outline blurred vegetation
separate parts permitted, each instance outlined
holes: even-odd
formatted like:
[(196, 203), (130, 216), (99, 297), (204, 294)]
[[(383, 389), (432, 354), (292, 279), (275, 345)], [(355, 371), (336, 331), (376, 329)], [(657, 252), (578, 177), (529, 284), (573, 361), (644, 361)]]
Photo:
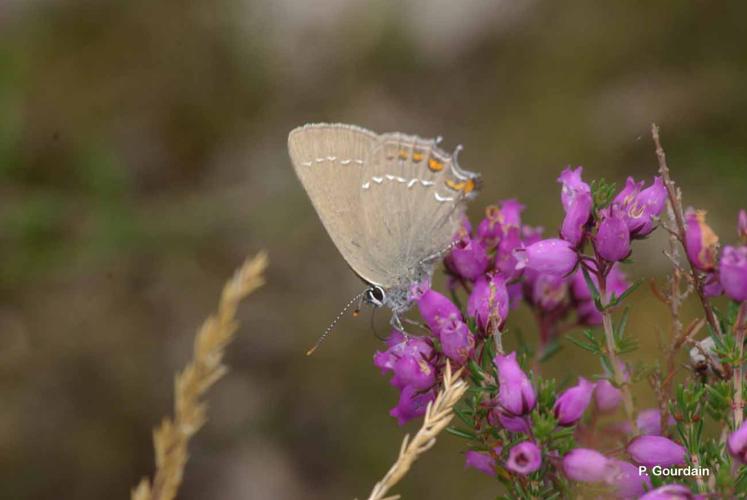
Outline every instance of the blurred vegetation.
[[(379, 347), (366, 318), (344, 320), (332, 340), (310, 360), (302, 354), (359, 286), (326, 236), (291, 169), (285, 147), (288, 130), (309, 121), (350, 121), (378, 131), (398, 130), (445, 138), (447, 147), (464, 143), (463, 165), (483, 173), (486, 188), (471, 210), (479, 218), (483, 206), (500, 198), (518, 197), (528, 206), (526, 221), (554, 230), (560, 219), (558, 173), (567, 164), (584, 164), (586, 178), (653, 177), (656, 167), (648, 128), (653, 120), (660, 125), (673, 172), (690, 204), (710, 209), (709, 220), (725, 241), (733, 240), (736, 213), (747, 193), (747, 30), (747, 4), (692, 2), (409, 1), (405, 2), (246, 0), (203, 2), (184, 0), (6, 0), (0, 3), (0, 375), (0, 496), (7, 498), (98, 498), (116, 491), (123, 496), (152, 466), (151, 429), (170, 408), (173, 371), (187, 359), (193, 332), (214, 305), (222, 283), (247, 254), (266, 247), (273, 258), (267, 287), (242, 310), (243, 328), (228, 354), (232, 371), (212, 395), (210, 423), (193, 445), (182, 498), (345, 498), (366, 493), (395, 455), (403, 432), (387, 414), (396, 393), (371, 365), (372, 352)], [(400, 489), (407, 498), (494, 498), (495, 484), (471, 471), (463, 472), (458, 440), (446, 437), (415, 468)], [(642, 338), (642, 360), (654, 360), (658, 325), (666, 329), (665, 313), (644, 289), (636, 293), (630, 329)], [(635, 274), (666, 273), (660, 234), (636, 247)], [(546, 369), (560, 378), (573, 377), (562, 357), (572, 355), (585, 375), (600, 370), (568, 346)], [(530, 341), (534, 326), (523, 310), (512, 319)], [(637, 393), (642, 406), (652, 401), (650, 391), (642, 384)], [(376, 318), (380, 334), (388, 320), (382, 312)]]

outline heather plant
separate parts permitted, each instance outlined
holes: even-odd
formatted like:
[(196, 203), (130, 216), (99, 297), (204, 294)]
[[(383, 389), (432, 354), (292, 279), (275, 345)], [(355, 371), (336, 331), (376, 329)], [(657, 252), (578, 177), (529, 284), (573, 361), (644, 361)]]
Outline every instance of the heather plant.
[[(683, 207), (683, 195), (672, 179), (656, 126), (651, 127), (658, 161), (658, 175), (647, 181), (627, 178), (621, 187), (605, 180), (589, 180), (581, 167), (564, 169), (558, 179), (564, 217), (560, 228), (547, 230), (524, 223), (521, 202), (508, 199), (486, 208), (484, 218), (476, 223), (465, 219), (455, 237), (454, 249), (444, 260), (447, 290), (435, 290), (428, 281), (418, 284), (409, 291), (423, 321), (409, 331), (392, 330), (383, 349), (374, 354), (374, 363), (399, 391), (399, 399), (389, 413), (400, 425), (426, 415), (422, 430), (433, 445), (433, 412), (453, 421), (445, 430), (463, 441), (465, 467), (495, 478), (508, 498), (569, 498), (580, 491), (603, 498), (733, 498), (747, 496), (747, 425), (743, 421), (743, 348), (747, 315), (747, 212), (739, 212), (737, 240), (719, 249), (719, 236), (708, 226), (704, 210)], [(629, 354), (637, 349), (637, 333), (626, 327), (632, 314), (627, 301), (632, 293), (651, 293), (668, 315), (657, 364), (632, 365)], [(663, 251), (672, 267), (665, 280), (632, 282), (627, 276), (636, 256), (636, 242), (656, 231), (665, 231), (669, 240)], [(599, 360), (599, 373), (587, 379), (574, 372), (571, 362), (566, 382), (543, 376), (542, 363), (554, 354), (573, 357), (573, 349), (587, 351)], [(409, 453), (406, 439), (398, 460), (386, 476), (386, 489), (375, 489), (370, 498), (379, 498), (402, 477), (419, 453)], [(658, 405), (642, 409), (630, 389), (634, 381), (647, 381)], [(531, 327), (513, 324), (512, 312), (523, 303), (537, 322)], [(520, 329), (537, 332), (509, 353), (503, 341)], [(680, 312), (686, 300), (698, 301), (700, 314), (688, 319)], [(397, 465), (407, 456), (406, 469)]]

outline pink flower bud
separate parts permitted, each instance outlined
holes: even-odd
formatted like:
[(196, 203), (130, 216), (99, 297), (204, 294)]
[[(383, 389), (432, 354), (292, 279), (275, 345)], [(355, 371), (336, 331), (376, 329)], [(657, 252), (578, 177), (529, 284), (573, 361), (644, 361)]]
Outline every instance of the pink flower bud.
[(529, 413), (536, 406), (536, 395), (530, 380), (521, 369), (516, 359), (516, 353), (513, 352), (507, 355), (496, 355), (494, 362), (497, 368), (498, 372), (499, 391), (498, 400), (502, 410), (512, 415), (517, 416)]
[(524, 267), (540, 273), (544, 273), (564, 276), (570, 273), (576, 265), (578, 260), (578, 256), (571, 244), (564, 240), (558, 239), (547, 239), (536, 242), (523, 249), (519, 249), (514, 251), (520, 264), (516, 267), (520, 269)]
[(743, 464), (747, 464), (747, 422), (743, 422), (737, 430), (730, 434), (727, 443), (729, 453), (737, 460)]
[(524, 243), (521, 232), (519, 228), (508, 228), (505, 233), (496, 250), (495, 263), (495, 269), (497, 273), (503, 276), (507, 279), (518, 277), (519, 273), (519, 261), (515, 254), (520, 248), (523, 252), (522, 246)]
[(747, 244), (747, 211), (740, 209), (738, 217), (738, 222), (737, 233), (743, 244)]
[(515, 199), (508, 199), (501, 202), (501, 211), (503, 218), (502, 224), (504, 228), (504, 233), (511, 228), (519, 228), (521, 225), (521, 214), (525, 208), (525, 206)]
[[(661, 411), (655, 408), (650, 408), (652, 409), (641, 410), (635, 422), (641, 435), (658, 435), (662, 434), (661, 423)], [(669, 415), (667, 425), (674, 425), (675, 420)]]
[[(499, 276), (493, 276), (488, 279), (481, 277), (477, 280), (471, 293), (467, 303), (467, 312), (472, 318), (476, 319), (478, 328), (484, 332), (487, 332), (488, 327), (499, 328), (503, 325), (507, 317), (509, 308), (509, 298), (507, 289), (503, 278)], [(489, 325), (492, 320), (493, 324)]]
[(486, 208), (486, 216), (479, 224), (477, 230), (477, 235), (487, 248), (495, 248), (502, 239), (506, 235), (513, 229), (518, 229), (521, 225), (521, 216), (524, 206), (515, 199), (508, 199), (500, 202), (500, 209), (497, 205), (492, 205)]
[(615, 197), (612, 202), (612, 204), (622, 207), (627, 207), (634, 203), (641, 189), (645, 183), (645, 181), (636, 182), (633, 177), (628, 177), (624, 187)]
[(608, 474), (608, 459), (601, 453), (595, 450), (583, 448), (575, 448), (568, 453), (563, 457), (562, 466), (565, 475), (571, 480), (583, 482), (600, 482), (605, 480)]
[(491, 476), (496, 476), (496, 460), (489, 452), (467, 451), (465, 454), (465, 468), (472, 468)]
[(601, 379), (595, 385), (594, 394), (596, 406), (600, 413), (605, 413), (612, 412), (618, 407), (622, 400), (622, 395), (621, 390), (615, 387), (606, 379)]
[(580, 420), (589, 404), (591, 399), (594, 388), (594, 384), (580, 376), (578, 384), (564, 391), (557, 399), (553, 410), (560, 426), (569, 426), (573, 425)]
[(479, 239), (473, 239), (467, 234), (462, 234), (458, 240), (454, 248), (446, 260), (448, 267), (454, 272), (465, 279), (474, 280), (485, 272), (489, 264), (489, 258), (484, 244)]
[(690, 489), (685, 486), (677, 484), (667, 484), (669, 485), (662, 486), (651, 491), (640, 497), (639, 500), (693, 500), (703, 498), (702, 496), (694, 494)]
[(579, 195), (591, 192), (590, 186), (582, 180), (583, 167), (579, 166), (574, 170), (569, 167), (565, 168), (557, 180), (562, 184), (561, 197), (562, 204), (567, 213)]
[(603, 211), (601, 221), (596, 235), (594, 241), (595, 248), (600, 257), (610, 262), (616, 262), (624, 259), (629, 255), (631, 250), (630, 243), (630, 232), (621, 211), (613, 206), (608, 209)]
[(499, 207), (495, 205), (489, 205), (485, 210), (485, 217), (479, 224), (477, 228), (477, 235), (485, 246), (487, 248), (495, 248), (502, 238), (503, 232), (502, 226), (503, 216)]
[(611, 206), (619, 208), (623, 212), (623, 217), (629, 229), (631, 238), (641, 238), (652, 232), (655, 227), (654, 220), (664, 209), (667, 198), (667, 192), (666, 187), (660, 177), (655, 177), (652, 185), (643, 190), (644, 181), (636, 182), (632, 177), (628, 177), (624, 188), (614, 199)]
[(734, 247), (729, 245), (725, 246), (721, 257), (719, 275), (721, 284), (727, 296), (733, 300), (740, 302), (747, 301), (747, 246)]
[(706, 273), (703, 282), (703, 292), (706, 297), (718, 297), (724, 293), (724, 289), (719, 280), (718, 272), (714, 271)]
[(374, 365), (382, 370), (382, 373), (395, 370), (395, 366), (398, 360), (405, 357), (420, 360), (428, 360), (434, 351), (431, 345), (424, 337), (406, 336), (398, 330), (394, 329), (387, 340), (388, 349), (383, 352), (376, 352), (374, 356)]
[(659, 216), (665, 207), (668, 194), (666, 187), (660, 177), (655, 177), (652, 185), (647, 188), (640, 191), (635, 200), (635, 204), (641, 212), (638, 224), (634, 223), (632, 225), (631, 232), (633, 237), (642, 237), (647, 235), (653, 231), (654, 227), (654, 222), (653, 218)]
[(566, 213), (561, 226), (560, 233), (562, 238), (570, 243), (575, 247), (579, 246), (586, 232), (586, 225), (591, 216), (593, 202), (591, 192), (581, 193), (576, 197)]
[(451, 318), (444, 323), (440, 332), (440, 337), (442, 348), (444, 353), (455, 365), (460, 366), (465, 364), (473, 352), (475, 345), (475, 339), (465, 323), (455, 318)]
[(429, 289), (422, 295), (418, 301), (418, 306), (421, 316), (437, 338), (440, 336), (442, 327), (446, 320), (453, 318), (462, 320), (461, 312), (447, 297), (433, 290)]
[(435, 391), (431, 390), (424, 392), (420, 392), (411, 386), (407, 386), (400, 392), (400, 398), (397, 405), (390, 411), (390, 415), (398, 420), (399, 425), (403, 425), (411, 419), (424, 415), (428, 404), (435, 399)]
[(633, 459), (639, 464), (649, 466), (659, 465), (665, 467), (684, 464), (686, 451), (685, 448), (667, 438), (661, 436), (645, 435), (635, 439), (628, 445), (627, 450)]
[(561, 275), (541, 274), (535, 278), (531, 284), (532, 290), (531, 303), (544, 311), (551, 311), (558, 307), (566, 298), (568, 287), (567, 282)]
[(574, 171), (569, 168), (564, 170), (558, 180), (563, 186), (561, 194), (561, 198), (566, 214), (562, 224), (560, 233), (562, 238), (570, 243), (572, 246), (577, 247), (581, 242), (585, 234), (585, 226), (591, 216), (593, 202), (589, 185), (581, 180), (582, 167), (579, 167)]
[(419, 356), (406, 356), (398, 359), (394, 364), (393, 371), (394, 375), (391, 381), (392, 385), (401, 389), (408, 385), (413, 387), (418, 390), (423, 390), (432, 386), (435, 382), (435, 370), (429, 363)]
[(514, 416), (506, 413), (499, 407), (497, 407), (492, 409), (488, 415), (488, 420), (491, 425), (495, 427), (502, 427), (510, 432), (528, 434), (530, 433), (530, 426), (528, 416)]
[(607, 464), (607, 470), (605, 482), (614, 488), (615, 492), (622, 498), (626, 499), (631, 498), (636, 498), (643, 494), (646, 490), (651, 488), (651, 482), (647, 475), (640, 475), (638, 467), (628, 462), (614, 459), (610, 459)]

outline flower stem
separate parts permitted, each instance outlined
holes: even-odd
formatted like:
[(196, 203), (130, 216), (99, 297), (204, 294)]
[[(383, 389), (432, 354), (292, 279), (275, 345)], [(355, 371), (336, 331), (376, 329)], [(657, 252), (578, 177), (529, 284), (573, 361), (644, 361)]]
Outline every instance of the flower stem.
[[(657, 158), (659, 165), (659, 172), (666, 187), (668, 195), (669, 204), (674, 215), (674, 220), (676, 224), (677, 235), (676, 236), (683, 248), (685, 247), (685, 228), (681, 198), (679, 190), (671, 179), (665, 153), (660, 142), (659, 129), (656, 124), (652, 124), (652, 137), (655, 145)], [(719, 336), (722, 334), (720, 326), (716, 318), (709, 300), (705, 295), (704, 288), (704, 282), (702, 276), (689, 259), (687, 259), (690, 265), (691, 277), (697, 293), (705, 313), (706, 318), (712, 330)]]
[[(614, 329), (611, 314), (606, 304), (602, 312), (602, 316), (607, 348), (609, 359), (613, 372), (613, 379), (616, 385), (620, 387), (623, 395), (623, 404), (626, 416), (631, 425), (635, 436), (638, 432), (634, 412), (633, 400), (629, 385), (624, 376), (618, 362), (614, 336)], [(598, 276), (599, 282), (600, 293), (602, 297), (606, 297), (607, 281), (607, 272), (600, 272)]]
[(503, 355), (504, 353), (502, 342), (502, 332), (497, 327), (493, 332), (493, 337), (495, 345), (496, 353), (496, 354), (500, 354)]
[(532, 363), (532, 369), (538, 376), (541, 372), (541, 360), (550, 335), (548, 327), (548, 323), (540, 312), (535, 311), (535, 318), (540, 332), (539, 339), (539, 344), (535, 350)]
[(618, 363), (614, 341), (612, 320), (611, 315), (607, 309), (603, 313), (603, 323), (605, 334), (609, 359), (612, 366), (615, 385), (620, 386), (623, 397), (623, 403), (626, 416), (632, 426), (634, 435), (637, 435), (637, 428), (636, 421), (634, 417), (634, 409), (632, 395), (630, 390), (629, 383), (625, 381), (624, 375)]
[(743, 420), (743, 410), (744, 404), (742, 396), (743, 370), (743, 349), (746, 326), (744, 322), (747, 311), (747, 301), (740, 303), (739, 311), (734, 326), (735, 338), (738, 357), (733, 373), (734, 400), (733, 407), (734, 429), (738, 429), (741, 425)]
[[(703, 480), (702, 475), (698, 474), (694, 476), (695, 478), (699, 493), (706, 493), (706, 486)], [(696, 468), (699, 466), (700, 462), (699, 458), (697, 454), (691, 454), (690, 459), (692, 466)]]

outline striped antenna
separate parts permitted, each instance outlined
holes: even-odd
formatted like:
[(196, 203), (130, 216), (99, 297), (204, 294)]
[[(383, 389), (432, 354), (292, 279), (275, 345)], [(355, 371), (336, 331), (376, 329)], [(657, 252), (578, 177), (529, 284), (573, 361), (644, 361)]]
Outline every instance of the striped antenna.
[(336, 324), (353, 305), (356, 301), (360, 301), (368, 290), (368, 288), (351, 299), (334, 319), (312, 347), (306, 352), (306, 355), (309, 356), (314, 353), (319, 346), (324, 342), (327, 337), (331, 332)]

